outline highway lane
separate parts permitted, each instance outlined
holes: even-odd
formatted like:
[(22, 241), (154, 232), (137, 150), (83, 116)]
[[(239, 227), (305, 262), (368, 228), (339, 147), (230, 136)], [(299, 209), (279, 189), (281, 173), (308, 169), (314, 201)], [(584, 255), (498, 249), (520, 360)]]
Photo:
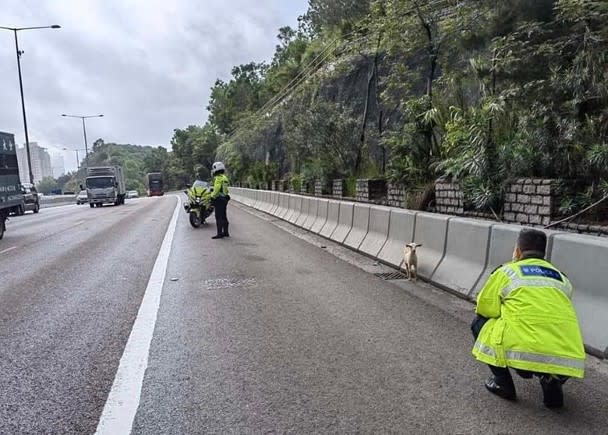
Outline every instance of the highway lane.
[[(180, 210), (138, 408), (132, 432), (138, 434), (259, 433), (263, 432), (328, 433), (605, 433), (608, 426), (608, 371), (605, 364), (590, 359), (587, 379), (566, 384), (566, 409), (554, 413), (543, 408), (538, 384), (516, 379), (520, 401), (508, 404), (486, 392), (482, 385), (489, 372), (470, 357), (471, 305), (422, 283), (385, 282), (370, 274), (386, 270), (372, 261), (268, 216), (230, 204), (231, 238), (213, 242), (214, 224), (196, 230), (190, 227), (184, 212)], [(14, 219), (0, 249), (15, 248), (0, 256), (0, 433), (93, 433), (96, 429), (134, 323), (163, 238), (176, 204), (174, 197), (133, 200), (124, 206), (99, 209), (68, 206)]]
[(96, 427), (136, 314), (161, 242), (176, 204), (175, 197), (130, 201), (119, 207), (89, 208), (75, 205), (42, 210), (38, 215), (28, 214), (10, 219), (5, 237), (0, 244), (0, 433), (93, 433)]
[(482, 386), (490, 371), (474, 361), (470, 353), (472, 342), (469, 327), (473, 309), (469, 304), (423, 284), (393, 283), (378, 279), (368, 271), (383, 270), (370, 260), (347, 252), (328, 241), (302, 234), (296, 238), (288, 225), (258, 213), (230, 205), (232, 239), (212, 241), (214, 226), (195, 230), (189, 227), (184, 213), (180, 216), (159, 310), (138, 412), (133, 427), (133, 434), (270, 433), (605, 433), (608, 426), (608, 377), (605, 363), (591, 360), (585, 381), (570, 381), (566, 386), (566, 409), (556, 412), (543, 408), (538, 383), (516, 380), (520, 401), (511, 404), (489, 394)]

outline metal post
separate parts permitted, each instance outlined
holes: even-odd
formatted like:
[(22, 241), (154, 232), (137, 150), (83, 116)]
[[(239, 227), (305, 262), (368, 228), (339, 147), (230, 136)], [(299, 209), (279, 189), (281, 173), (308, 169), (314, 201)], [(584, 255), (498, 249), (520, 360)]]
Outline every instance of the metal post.
[(85, 167), (88, 168), (88, 148), (86, 132), (85, 121), (85, 117), (82, 117), (83, 130), (85, 146)]
[(79, 163), (79, 156), (77, 148), (75, 151), (76, 152), (77, 162), (77, 170), (81, 169), (80, 168)]
[(27, 160), (28, 164), (30, 184), (34, 185), (34, 180), (32, 168), (30, 151), (28, 131), (24, 98), (21, 69), (20, 64), (20, 59), (21, 53), (19, 50), (17, 34), (17, 29), (13, 29), (15, 38), (15, 42), (17, 58), (18, 69), (20, 90), (21, 97), (23, 118), (25, 134)]

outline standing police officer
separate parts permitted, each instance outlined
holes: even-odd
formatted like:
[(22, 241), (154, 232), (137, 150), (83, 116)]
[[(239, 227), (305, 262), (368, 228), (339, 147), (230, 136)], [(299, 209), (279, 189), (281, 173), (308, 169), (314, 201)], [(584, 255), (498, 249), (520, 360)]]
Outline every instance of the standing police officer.
[(543, 393), (543, 402), (549, 409), (563, 406), (562, 384), (570, 377), (584, 378), (585, 350), (575, 310), (571, 301), (573, 289), (567, 277), (548, 262), (544, 260), (547, 240), (544, 232), (531, 229), (522, 229), (513, 254), (513, 262), (498, 268), (490, 277), (478, 296), (476, 309), (477, 317), (473, 323), (472, 330), (476, 340), (473, 350), (476, 359), (489, 365), (493, 375), (484, 385), (489, 391), (507, 400), (516, 400), (516, 393), (514, 383), (508, 368), (513, 368), (523, 378), (539, 377)]
[(211, 172), (214, 178), (213, 183), (213, 190), (211, 194), (211, 199), (215, 209), (215, 215), (217, 230), (217, 234), (211, 238), (213, 239), (220, 239), (225, 237), (229, 237), (229, 222), (227, 216), (227, 205), (230, 198), (229, 195), (229, 181), (225, 173), (225, 166), (221, 161), (213, 163)]

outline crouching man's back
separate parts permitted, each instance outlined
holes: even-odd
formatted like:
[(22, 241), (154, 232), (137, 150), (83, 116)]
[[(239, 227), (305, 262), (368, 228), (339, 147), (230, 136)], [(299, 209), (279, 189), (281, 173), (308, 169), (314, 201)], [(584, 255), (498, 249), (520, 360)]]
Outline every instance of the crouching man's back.
[(568, 377), (582, 378), (584, 374), (585, 352), (577, 316), (571, 301), (573, 289), (567, 277), (544, 259), (546, 246), (546, 235), (541, 231), (525, 229), (521, 233), (513, 255), (514, 261), (497, 269), (491, 276), (478, 296), (476, 311), (478, 317), (472, 327), (476, 340), (472, 354), (479, 360), (489, 365), (494, 375), (485, 383), (488, 390), (506, 399), (515, 399), (515, 389), (508, 367), (515, 369), (522, 377), (529, 378), (535, 375), (539, 377), (543, 388), (545, 405), (549, 407), (560, 407), (563, 403), (562, 385)]

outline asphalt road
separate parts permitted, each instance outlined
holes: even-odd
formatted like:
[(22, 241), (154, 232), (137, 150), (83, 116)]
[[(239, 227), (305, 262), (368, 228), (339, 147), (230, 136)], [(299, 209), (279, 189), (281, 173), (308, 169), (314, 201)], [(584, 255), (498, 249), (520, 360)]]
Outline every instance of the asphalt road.
[[(473, 308), (467, 303), (424, 284), (383, 281), (372, 274), (386, 269), (332, 243), (307, 234), (273, 218), (230, 203), (231, 239), (213, 241), (214, 224), (195, 230), (188, 225), (186, 213), (180, 212), (167, 269), (138, 408), (131, 431), (137, 434), (266, 433), (602, 433), (608, 432), (608, 370), (606, 364), (590, 358), (587, 379), (566, 383), (566, 407), (558, 412), (543, 408), (537, 382), (516, 379), (519, 402), (507, 403), (487, 393), (482, 385), (489, 372), (469, 355), (472, 342), (468, 326)], [(0, 433), (94, 433), (112, 384), (164, 235), (175, 206), (173, 197), (129, 202), (126, 206), (92, 209), (73, 206), (50, 209), (11, 220), (0, 249)]]

